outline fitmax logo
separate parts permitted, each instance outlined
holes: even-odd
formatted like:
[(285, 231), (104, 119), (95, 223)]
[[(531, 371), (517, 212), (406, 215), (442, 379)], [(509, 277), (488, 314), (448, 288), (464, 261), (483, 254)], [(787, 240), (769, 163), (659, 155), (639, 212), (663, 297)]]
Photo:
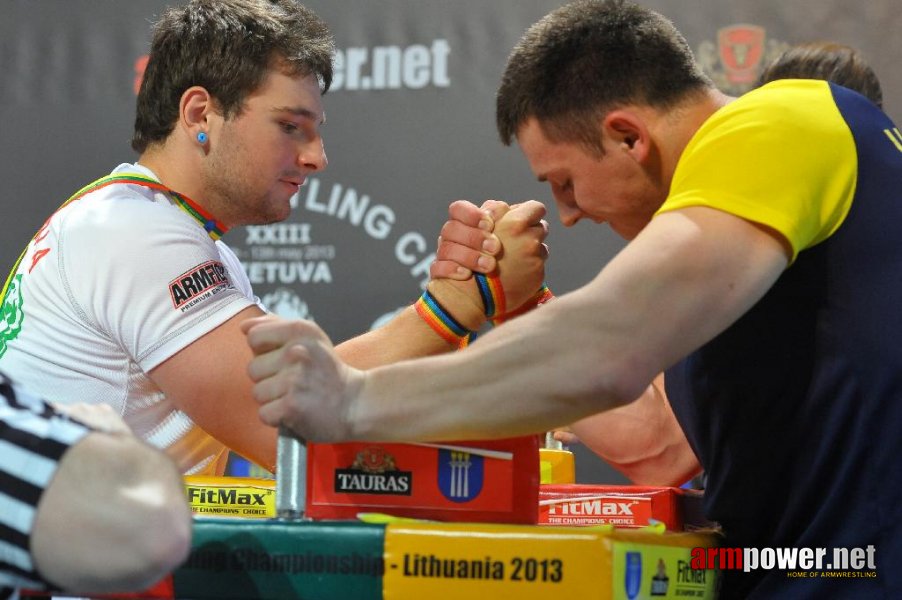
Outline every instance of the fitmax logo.
[(639, 501), (625, 502), (604, 501), (597, 499), (592, 500), (558, 503), (549, 505), (549, 514), (556, 515), (591, 516), (635, 516), (632, 509)]
[(209, 489), (193, 487), (188, 487), (188, 493), (189, 501), (193, 503), (204, 504), (258, 505), (265, 506), (265, 493), (239, 492), (235, 489)]

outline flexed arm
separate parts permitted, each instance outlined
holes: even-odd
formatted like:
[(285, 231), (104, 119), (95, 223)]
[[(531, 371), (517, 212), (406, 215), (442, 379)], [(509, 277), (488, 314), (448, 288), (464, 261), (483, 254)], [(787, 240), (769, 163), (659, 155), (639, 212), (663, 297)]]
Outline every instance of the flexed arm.
[(695, 207), (658, 215), (591, 283), (491, 332), (467, 351), (410, 361), (362, 373), (337, 362), (326, 338), (310, 323), (303, 332), (294, 323), (271, 321), (248, 324), (248, 342), (256, 356), (249, 369), (263, 418), (291, 425), (299, 435), (318, 441), (476, 439), (513, 436), (547, 430), (635, 401), (661, 371), (731, 325), (763, 295), (787, 266), (788, 258), (783, 239), (769, 230), (718, 210)]
[[(251, 306), (195, 341), (154, 369), (150, 375), (164, 393), (201, 428), (235, 452), (270, 470), (274, 469), (276, 454), (276, 430), (260, 422), (246, 369), (253, 355), (242, 333), (245, 321), (264, 315), (258, 307)], [(336, 356), (354, 368), (367, 369), (403, 360), (448, 352), (458, 347), (436, 333), (411, 304), (385, 325), (346, 341), (335, 348)], [(495, 225), (488, 237), (497, 241), (499, 254), (493, 265), (515, 295), (518, 289), (528, 290), (538, 288), (544, 276), (545, 249), (543, 243), (547, 231), (543, 221), (545, 209), (539, 202), (524, 205)], [(468, 329), (477, 330), (486, 320), (475, 282), (471, 279), (463, 281), (441, 279), (430, 281), (429, 290), (448, 311)], [(488, 215), (475, 206), (461, 203), (452, 208), (451, 216), (469, 219), (476, 231), (482, 231), (475, 224)], [(445, 239), (458, 239), (461, 229), (456, 227)]]

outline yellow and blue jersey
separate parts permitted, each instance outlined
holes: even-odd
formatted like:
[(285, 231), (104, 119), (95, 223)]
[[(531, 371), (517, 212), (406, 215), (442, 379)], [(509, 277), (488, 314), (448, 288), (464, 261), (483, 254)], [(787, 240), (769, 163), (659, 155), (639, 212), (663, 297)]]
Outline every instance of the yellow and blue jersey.
[(765, 225), (782, 234), (792, 248), (792, 262), (768, 293), (735, 324), (665, 373), (666, 391), (683, 429), (707, 473), (706, 506), (708, 517), (722, 523), (730, 547), (876, 547), (876, 579), (805, 578), (786, 587), (786, 574), (779, 570), (726, 574), (724, 592), (730, 597), (778, 597), (777, 588), (796, 597), (901, 597), (902, 574), (895, 564), (902, 558), (902, 235), (902, 135), (890, 119), (863, 96), (827, 82), (790, 80), (771, 83), (736, 100), (713, 115), (694, 136), (680, 160), (663, 211), (703, 204)]

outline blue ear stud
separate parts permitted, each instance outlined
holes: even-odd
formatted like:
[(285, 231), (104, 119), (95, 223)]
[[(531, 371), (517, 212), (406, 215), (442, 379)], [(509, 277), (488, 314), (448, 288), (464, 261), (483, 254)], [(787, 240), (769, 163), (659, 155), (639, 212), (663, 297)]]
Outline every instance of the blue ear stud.
[(208, 135), (204, 132), (202, 131), (197, 133), (197, 141), (201, 144), (206, 144), (208, 140)]

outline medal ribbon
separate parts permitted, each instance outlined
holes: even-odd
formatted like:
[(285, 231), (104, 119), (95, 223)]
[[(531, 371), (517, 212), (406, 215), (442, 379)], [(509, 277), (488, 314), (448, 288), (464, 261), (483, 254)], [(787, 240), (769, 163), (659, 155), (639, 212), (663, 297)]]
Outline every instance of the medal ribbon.
[[(109, 185), (118, 184), (126, 184), (137, 185), (163, 192), (173, 200), (177, 206), (197, 221), (214, 241), (219, 239), (229, 229), (211, 215), (191, 199), (170, 189), (158, 181), (139, 173), (122, 173), (105, 176), (83, 187), (64, 202), (54, 213), (58, 212), (69, 204), (90, 193)], [(0, 297), (0, 301), (5, 300), (10, 285), (28, 249), (30, 241), (16, 261), (5, 281)], [(32, 242), (49, 223), (49, 218), (43, 227), (33, 236)]]

